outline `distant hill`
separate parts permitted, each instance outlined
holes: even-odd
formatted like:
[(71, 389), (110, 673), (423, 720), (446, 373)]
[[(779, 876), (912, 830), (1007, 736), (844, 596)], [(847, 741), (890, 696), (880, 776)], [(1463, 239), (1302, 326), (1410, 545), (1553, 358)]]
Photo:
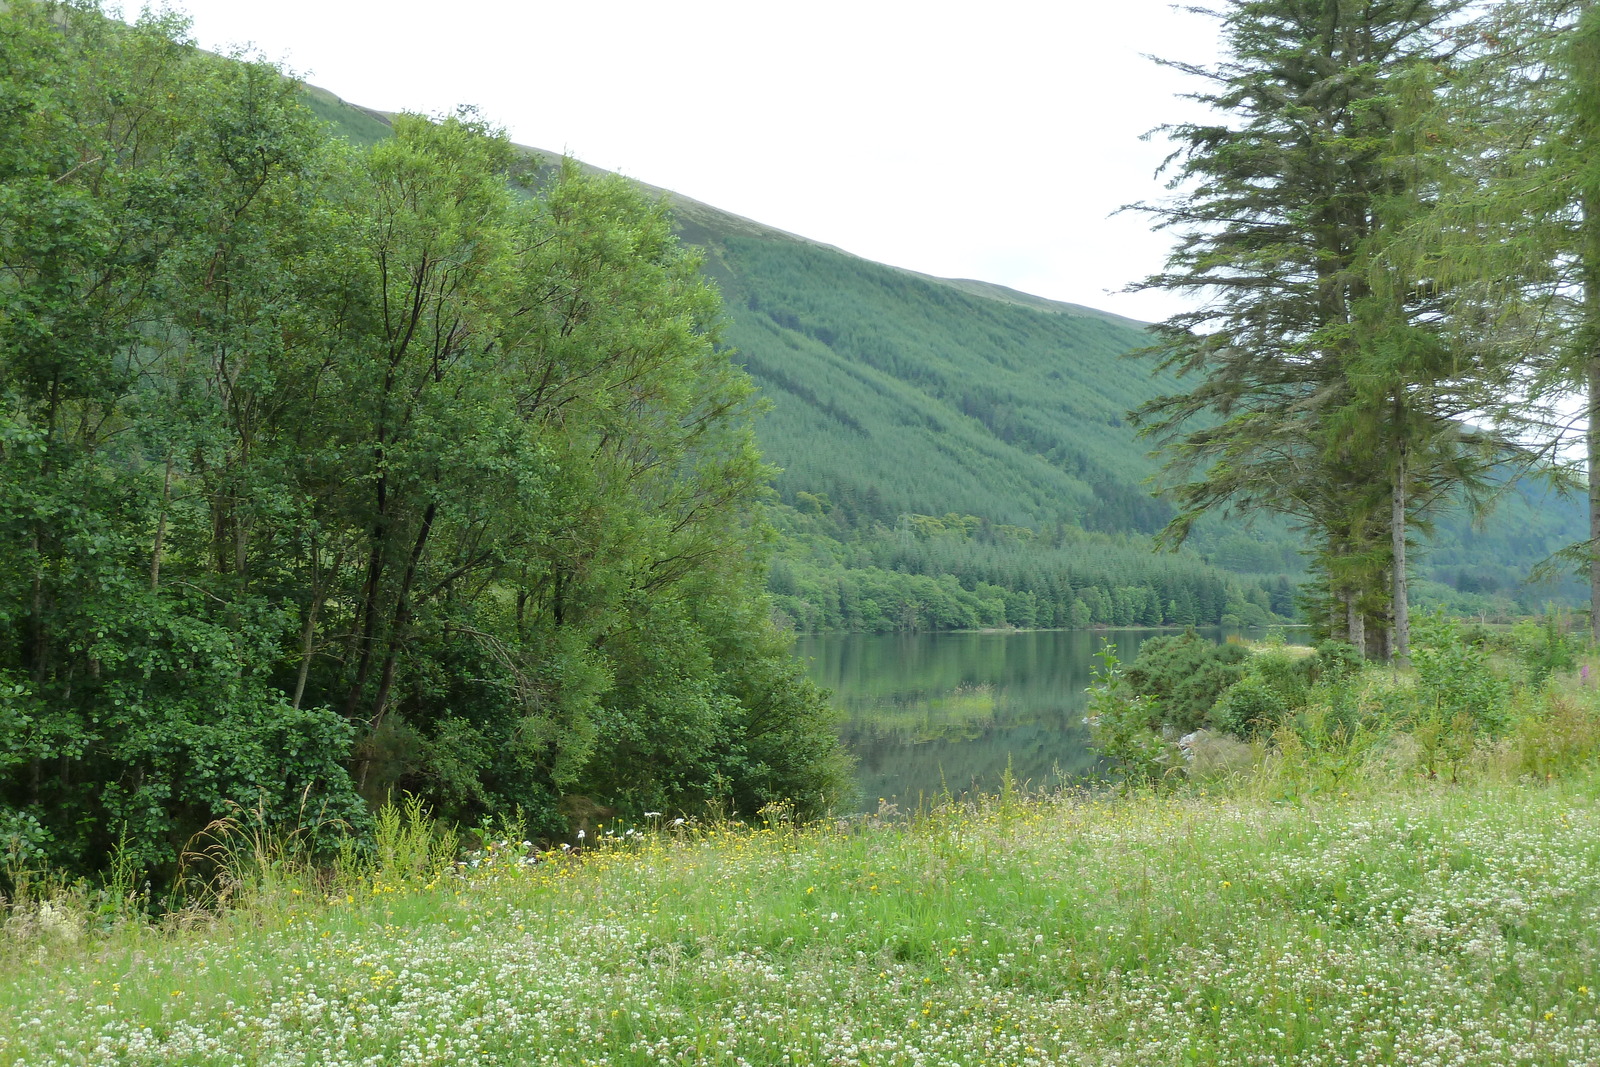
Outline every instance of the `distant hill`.
[[(1156, 467), (1124, 418), (1130, 409), (1179, 384), (1124, 356), (1148, 342), (1144, 324), (1094, 309), (1046, 299), (978, 280), (937, 278), (868, 260), (672, 192), (637, 183), (669, 201), (684, 240), (706, 249), (706, 271), (724, 291), (727, 340), (771, 404), (757, 426), (764, 453), (778, 468), (778, 524), (785, 533), (775, 587), (801, 625), (876, 628), (926, 625), (938, 613), (895, 577), (876, 579), (874, 598), (897, 606), (850, 618), (844, 572), (902, 574), (955, 569), (965, 594), (984, 584), (990, 600), (959, 618), (986, 623), (1071, 624), (1070, 607), (1081, 600), (1097, 622), (1261, 621), (1291, 609), (1283, 589), (1301, 570), (1298, 538), (1282, 520), (1204, 522), (1179, 560), (1153, 561), (1146, 540), (1172, 513), (1142, 485)], [(1417, 573), (1423, 599), (1461, 611), (1530, 609), (1549, 597), (1576, 598), (1576, 582), (1524, 586), (1527, 571), (1562, 545), (1584, 536), (1581, 504), (1526, 491), (1511, 494), (1485, 531), (1474, 531), (1462, 516), (1444, 516)], [(384, 137), (389, 116), (308, 87), (309, 105), (356, 144)], [(1000, 588), (1056, 605), (1037, 615), (1016, 606), (995, 617)], [(1102, 560), (1061, 589), (1043, 577), (1090, 556)], [(1196, 613), (1184, 610), (1174, 573), (1190, 574)], [(918, 564), (901, 550), (912, 526), (925, 543)], [(990, 532), (999, 526), (1039, 532), (1026, 545)], [(975, 519), (933, 528), (928, 518)]]

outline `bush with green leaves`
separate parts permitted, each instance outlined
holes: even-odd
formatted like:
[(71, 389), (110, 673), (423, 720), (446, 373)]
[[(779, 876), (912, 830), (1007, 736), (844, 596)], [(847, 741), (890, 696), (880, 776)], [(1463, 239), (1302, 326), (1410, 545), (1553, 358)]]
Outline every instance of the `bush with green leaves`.
[(1466, 641), (1459, 624), (1439, 612), (1416, 619), (1412, 663), (1416, 676), (1414, 695), (1418, 722), (1447, 722), (1461, 716), (1474, 732), (1492, 739), (1501, 736), (1510, 724), (1510, 686), (1506, 678), (1494, 668), (1485, 652)]
[(1551, 606), (1541, 620), (1520, 620), (1512, 628), (1510, 645), (1527, 671), (1530, 683), (1536, 686), (1555, 673), (1570, 671), (1576, 667), (1581, 644), (1577, 636), (1571, 632), (1569, 615)]
[(1336, 718), (1344, 719), (1343, 712), (1354, 704), (1341, 684), (1361, 669), (1361, 658), (1353, 647), (1340, 642), (1324, 641), (1310, 657), (1289, 650), (1279, 637), (1253, 653), (1245, 663), (1245, 675), (1224, 692), (1209, 713), (1209, 726), (1242, 738), (1256, 738), (1272, 733), (1279, 725), (1316, 698), (1335, 710)]
[(1216, 644), (1190, 629), (1181, 634), (1157, 637), (1146, 641), (1126, 673), (1127, 687), (1147, 701), (1154, 725), (1164, 726), (1179, 734), (1185, 734), (1208, 724), (1211, 710), (1225, 691), (1244, 676), (1250, 653), (1241, 645), (1230, 643)]
[(1261, 674), (1252, 671), (1228, 688), (1210, 711), (1208, 718), (1210, 725), (1223, 732), (1242, 738), (1251, 738), (1270, 733), (1293, 707), (1280, 690)]
[(1172, 774), (1180, 765), (1178, 748), (1173, 742), (1162, 737), (1158, 731), (1160, 715), (1153, 702), (1133, 687), (1111, 643), (1106, 640), (1097, 656), (1098, 661), (1093, 670), (1093, 684), (1088, 691), (1088, 713), (1085, 720), (1096, 748), (1131, 781), (1156, 782)]
[(1456, 779), (1481, 741), (1491, 741), (1504, 735), (1512, 724), (1511, 685), (1502, 672), (1496, 670), (1485, 650), (1468, 642), (1459, 624), (1440, 613), (1423, 616), (1415, 622), (1412, 658), (1416, 679), (1411, 695), (1412, 707), (1405, 726), (1418, 746), (1420, 767), (1431, 777), (1444, 773)]

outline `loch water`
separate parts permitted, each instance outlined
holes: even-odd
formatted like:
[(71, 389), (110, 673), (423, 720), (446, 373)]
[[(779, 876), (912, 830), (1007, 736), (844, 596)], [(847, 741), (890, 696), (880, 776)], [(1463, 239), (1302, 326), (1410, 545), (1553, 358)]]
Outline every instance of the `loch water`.
[[(902, 634), (825, 634), (800, 637), (796, 650), (814, 681), (832, 691), (832, 701), (842, 714), (841, 737), (856, 759), (860, 811), (876, 810), (882, 801), (908, 811), (947, 792), (955, 797), (974, 790), (997, 793), (1009, 760), (1016, 781), (1037, 788), (1090, 779), (1103, 771), (1083, 723), (1095, 654), (1110, 640), (1123, 664), (1131, 662), (1144, 640), (1167, 631), (1148, 629)], [(1224, 630), (1201, 631), (1212, 640), (1223, 640)]]

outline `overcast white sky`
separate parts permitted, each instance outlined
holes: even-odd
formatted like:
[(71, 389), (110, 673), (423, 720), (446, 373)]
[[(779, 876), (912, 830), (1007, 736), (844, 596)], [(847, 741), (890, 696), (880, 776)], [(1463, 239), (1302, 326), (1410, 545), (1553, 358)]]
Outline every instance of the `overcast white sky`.
[(452, 3), (354, 0), (185, 0), (197, 42), (210, 49), (250, 45), (312, 82), (366, 107), (436, 113), (472, 103), (521, 143), (576, 157), (868, 258), (941, 276), (975, 278), (1152, 321), (1181, 307), (1172, 296), (1116, 292), (1161, 265), (1168, 241), (1135, 212), (1108, 218), (1123, 203), (1163, 195), (1154, 171), (1167, 149), (1139, 135), (1161, 123), (1198, 114), (1174, 95), (1194, 86), (1140, 54), (1208, 61), (1216, 54), (1214, 22), (1171, 10), (1166, 0), (990, 0), (986, 3), (909, 0), (456, 0)]

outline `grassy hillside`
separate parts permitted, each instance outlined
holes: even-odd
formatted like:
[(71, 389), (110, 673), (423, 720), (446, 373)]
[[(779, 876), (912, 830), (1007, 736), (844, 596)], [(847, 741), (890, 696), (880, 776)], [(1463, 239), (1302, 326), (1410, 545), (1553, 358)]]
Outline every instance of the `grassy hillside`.
[(364, 109), (348, 103), (328, 91), (308, 85), (302, 97), (310, 110), (341, 133), (348, 141), (363, 146), (373, 144), (389, 136), (392, 131), (389, 115)]
[[(966, 624), (1072, 625), (1074, 602), (1084, 602), (1091, 622), (1262, 622), (1290, 608), (1282, 588), (1301, 572), (1300, 539), (1281, 519), (1204, 521), (1178, 561), (1156, 562), (1147, 540), (1172, 514), (1143, 484), (1156, 468), (1125, 419), (1127, 411), (1178, 383), (1151, 375), (1149, 364), (1122, 358), (1147, 340), (1141, 324), (1092, 309), (1048, 300), (981, 281), (939, 279), (870, 261), (661, 189), (669, 199), (683, 238), (706, 249), (706, 270), (724, 290), (727, 340), (771, 404), (757, 427), (765, 457), (779, 468), (780, 525), (789, 535), (780, 543), (780, 570), (801, 578), (774, 586), (798, 626), (869, 628)], [(1549, 598), (1577, 602), (1576, 582), (1524, 585), (1528, 571), (1586, 528), (1579, 504), (1534, 493), (1515, 493), (1481, 531), (1460, 515), (1442, 515), (1435, 536), (1417, 555), (1417, 592), (1422, 602), (1482, 613), (1537, 609)], [(966, 539), (1009, 546), (1004, 559), (977, 564), (964, 553), (903, 553), (906, 524), (953, 517), (981, 523)], [(311, 89), (310, 106), (357, 142), (383, 135), (386, 116)], [(980, 583), (1006, 590), (1012, 610), (952, 609), (948, 598), (908, 580), (941, 568), (980, 600), (1007, 599), (979, 589)], [(828, 605), (848, 601), (865, 582), (878, 608), (854, 614)], [(1192, 609), (1172, 584), (1174, 570), (1192, 575)], [(996, 526), (1032, 530), (1035, 537), (994, 537)], [(1226, 585), (1221, 597), (1202, 592), (1205, 583)]]

